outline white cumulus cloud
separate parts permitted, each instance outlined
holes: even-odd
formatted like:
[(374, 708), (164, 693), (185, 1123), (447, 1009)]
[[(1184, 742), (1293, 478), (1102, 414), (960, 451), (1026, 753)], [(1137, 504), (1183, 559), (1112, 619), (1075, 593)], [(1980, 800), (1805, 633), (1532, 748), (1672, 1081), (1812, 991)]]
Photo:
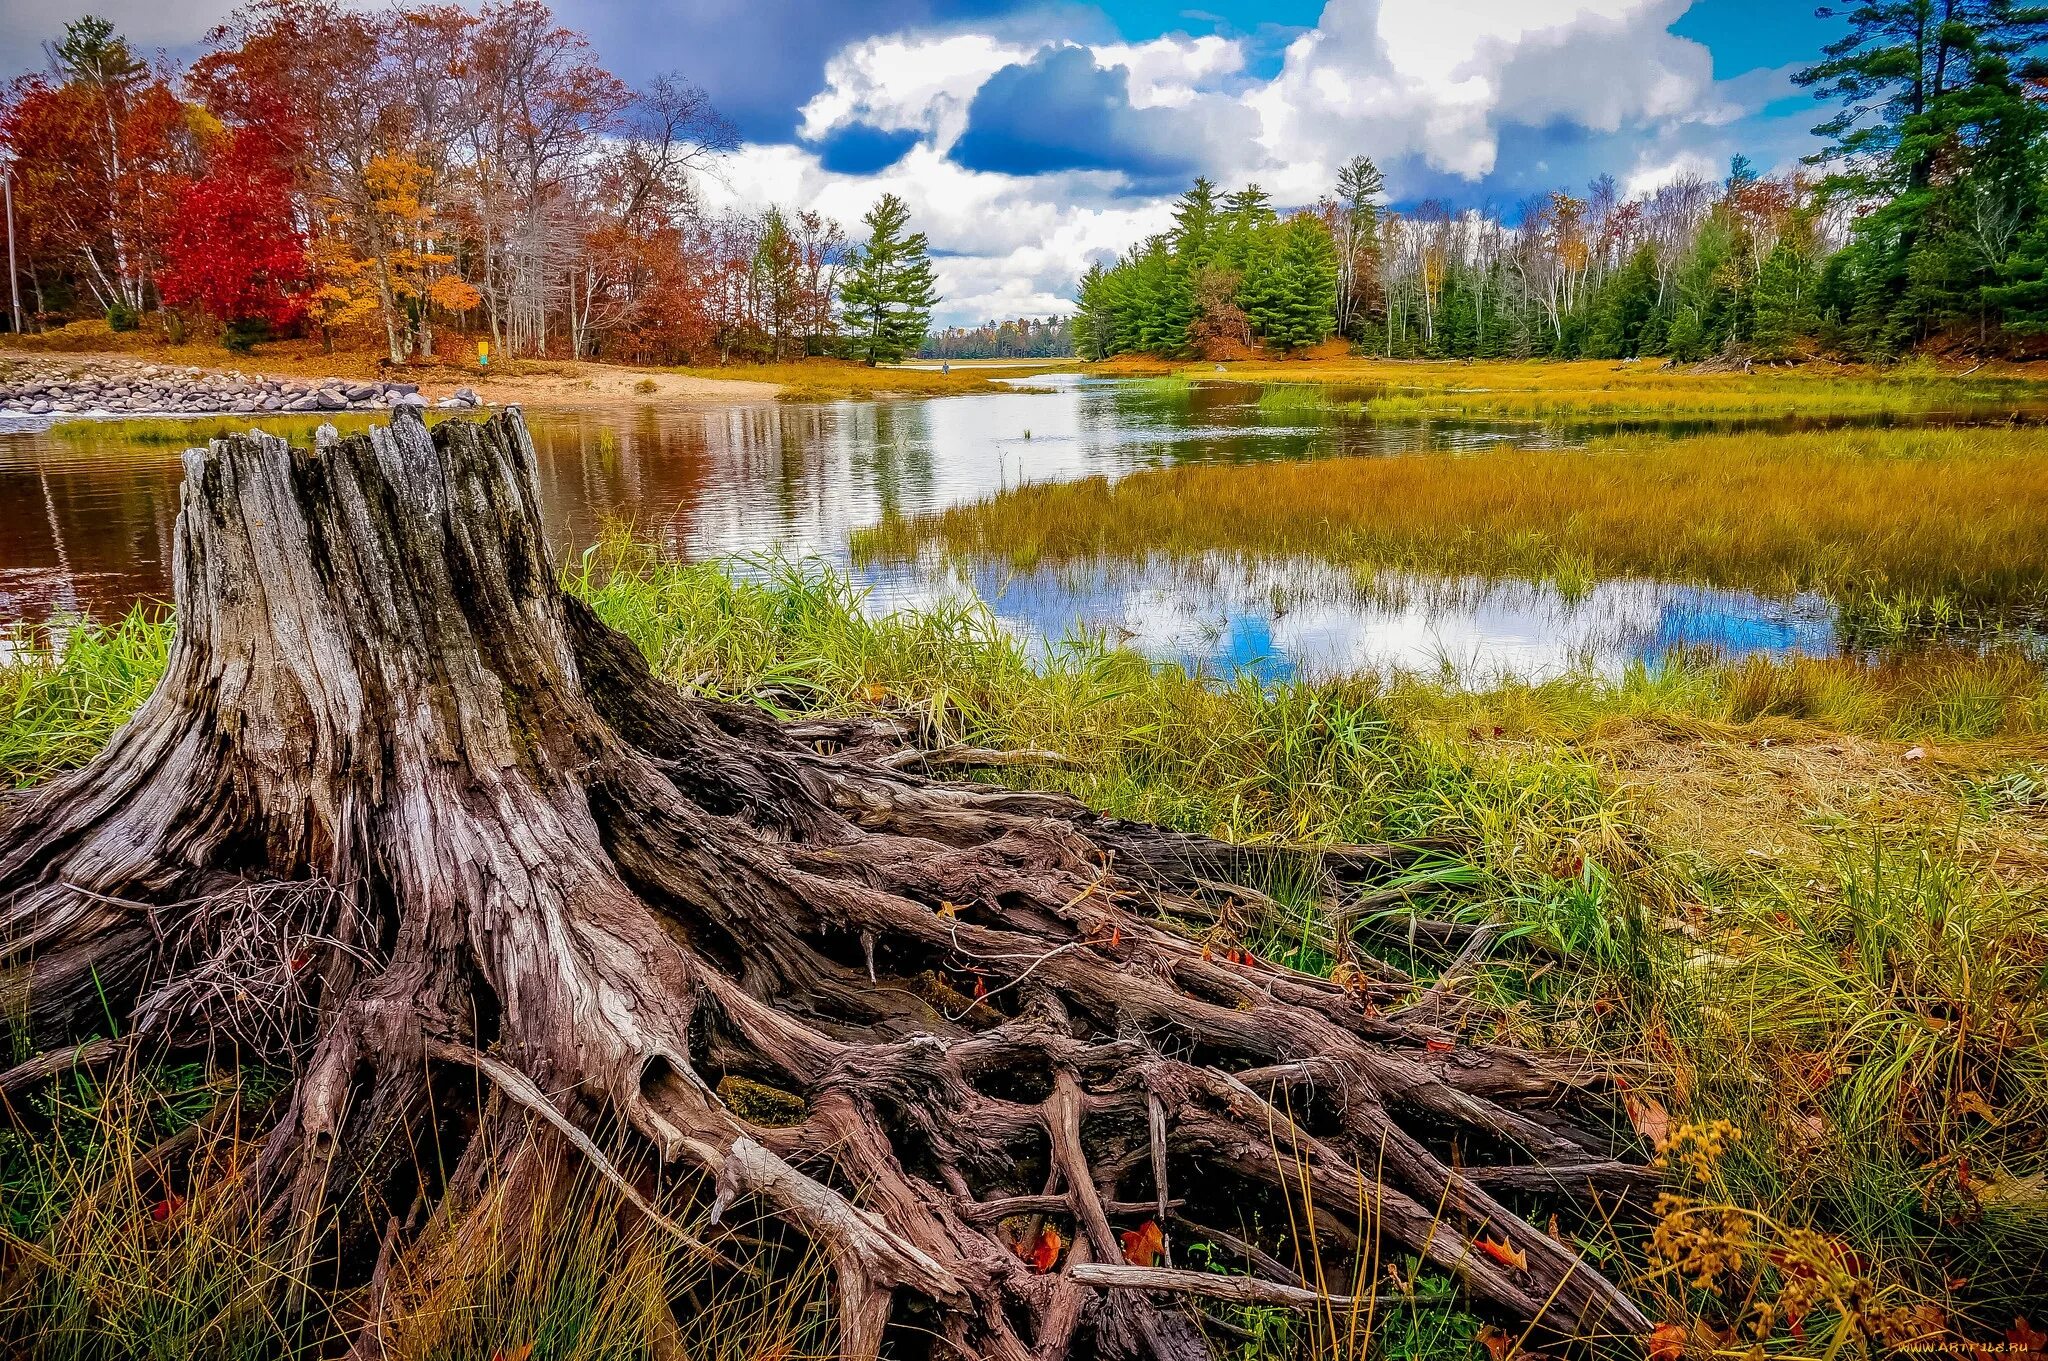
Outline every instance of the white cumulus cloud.
[(802, 109), (800, 136), (811, 143), (857, 125), (917, 135), (917, 143), (899, 162), (871, 175), (834, 175), (804, 146), (749, 146), (733, 158), (723, 196), (734, 203), (815, 202), (855, 230), (860, 213), (885, 189), (902, 194), (935, 247), (949, 322), (1068, 309), (1074, 281), (1090, 261), (1111, 255), (1169, 222), (1172, 201), (1133, 173), (1097, 169), (1002, 175), (957, 164), (977, 92), (1005, 68), (1028, 66), (1051, 44), (1086, 48), (1096, 67), (1125, 74), (1130, 106), (1172, 115), (1175, 145), (1226, 187), (1256, 179), (1283, 205), (1308, 203), (1329, 190), (1338, 166), (1354, 154), (1371, 154), (1386, 168), (1396, 197), (1414, 184), (1478, 183), (1506, 169), (1549, 171), (1544, 161), (1502, 167), (1504, 134), (1556, 126), (1633, 140), (1612, 168), (1637, 192), (1686, 173), (1714, 174), (1732, 148), (1727, 130), (1788, 88), (1782, 70), (1717, 81), (1707, 47), (1669, 32), (1692, 0), (1328, 0), (1317, 25), (1290, 42), (1270, 76), (1248, 74), (1248, 47), (1236, 37), (1176, 34), (1141, 42), (1079, 43), (1049, 31), (914, 30), (863, 39), (829, 59), (820, 91)]

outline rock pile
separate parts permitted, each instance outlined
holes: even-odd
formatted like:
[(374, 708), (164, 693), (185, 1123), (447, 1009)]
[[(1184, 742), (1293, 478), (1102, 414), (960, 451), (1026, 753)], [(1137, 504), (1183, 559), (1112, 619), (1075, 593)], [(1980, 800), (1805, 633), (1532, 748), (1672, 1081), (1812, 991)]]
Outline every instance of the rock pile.
[[(157, 364), (35, 362), (17, 359), (0, 370), (0, 415), (56, 415), (95, 412), (150, 414), (200, 414), (306, 413), (385, 410), (402, 404), (427, 405), (416, 384), (410, 382), (284, 379)], [(481, 405), (476, 393), (465, 386), (435, 405), (460, 410)]]

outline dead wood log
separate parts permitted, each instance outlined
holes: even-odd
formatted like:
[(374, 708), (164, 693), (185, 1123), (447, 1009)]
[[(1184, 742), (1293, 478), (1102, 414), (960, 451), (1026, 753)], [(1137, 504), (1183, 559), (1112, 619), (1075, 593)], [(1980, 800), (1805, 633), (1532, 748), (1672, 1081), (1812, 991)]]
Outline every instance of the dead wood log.
[[(633, 1165), (680, 1164), (703, 1172), (721, 1211), (743, 1200), (817, 1240), (835, 1268), (844, 1354), (870, 1358), (903, 1310), (966, 1356), (1204, 1355), (1199, 1333), (1114, 1274), (1121, 1232), (1167, 1207), (1219, 1222), (1245, 1204), (1313, 1201), (1331, 1252), (1387, 1241), (1457, 1274), (1481, 1307), (1561, 1333), (1641, 1334), (1645, 1316), (1617, 1286), (1452, 1165), (1452, 1140), (1514, 1170), (1556, 1164), (1566, 1186), (1617, 1179), (1611, 1153), (1556, 1112), (1601, 1089), (1599, 1074), (1534, 1053), (1460, 1043), (1385, 1015), (1413, 992), (1401, 975), (1330, 981), (1212, 958), (1171, 919), (1215, 881), (1241, 882), (1299, 851), (1239, 846), (1100, 817), (1066, 797), (936, 781), (914, 770), (978, 754), (893, 759), (886, 725), (778, 724), (756, 710), (685, 695), (561, 586), (543, 540), (531, 443), (518, 412), (428, 429), (415, 415), (307, 450), (255, 433), (189, 451), (176, 542), (177, 635), (161, 685), (96, 761), (0, 803), (0, 1020), (33, 1053), (89, 1041), (111, 1008), (132, 1038), (177, 1041), (244, 995), (297, 1017), (255, 1017), (227, 1032), (294, 1044), (297, 1081), (264, 1143), (255, 1181), (283, 1252), (324, 1254), (338, 1285), (380, 1280), (394, 1252), (463, 1241), (463, 1216), (492, 1177), (540, 1177), (531, 1139), (568, 1135), (638, 1202)], [(1034, 1272), (1004, 1226), (1011, 1209), (1054, 1217), (1090, 1271)], [(1323, 872), (1355, 889), (1401, 868), (1414, 853), (1384, 845), (1327, 852)], [(719, 1095), (728, 1077), (789, 1094), (793, 1119), (758, 1122)], [(1482, 1237), (1514, 1241), (1529, 1263), (1517, 1271), (1475, 1249)], [(597, 1154), (596, 1131), (623, 1123), (630, 1137)], [(250, 990), (215, 986), (240, 970), (269, 980)], [(480, 1121), (436, 1119), (466, 1098)], [(1250, 1259), (1280, 1262), (1290, 1249), (1268, 1241)], [(1541, 1172), (1509, 1172), (1497, 1185), (1537, 1185)], [(1244, 1285), (1260, 1300), (1294, 1285)]]

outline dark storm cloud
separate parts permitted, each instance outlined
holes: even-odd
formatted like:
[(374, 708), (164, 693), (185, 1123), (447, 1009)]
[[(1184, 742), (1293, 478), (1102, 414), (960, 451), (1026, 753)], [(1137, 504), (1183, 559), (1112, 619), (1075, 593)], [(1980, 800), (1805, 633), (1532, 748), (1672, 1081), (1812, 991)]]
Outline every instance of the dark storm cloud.
[(713, 101), (749, 141), (787, 141), (793, 139), (801, 106), (821, 89), (826, 61), (845, 45), (879, 34), (932, 25), (995, 19), (1031, 7), (1014, 0), (753, 0), (561, 0), (556, 9), (564, 21), (587, 32), (609, 68), (634, 84), (663, 71), (677, 70), (710, 93)]
[(821, 141), (811, 144), (825, 170), (835, 174), (862, 175), (874, 174), (895, 164), (917, 144), (920, 135), (913, 131), (888, 131), (857, 124), (836, 130)]
[(966, 131), (952, 149), (952, 159), (969, 169), (1021, 175), (1077, 170), (1117, 170), (1146, 182), (1191, 174), (1202, 146), (1174, 108), (1135, 108), (1130, 104), (1128, 71), (1121, 67), (1101, 68), (1087, 48), (1054, 45), (1040, 50), (1028, 63), (1002, 68), (984, 84), (971, 103)]

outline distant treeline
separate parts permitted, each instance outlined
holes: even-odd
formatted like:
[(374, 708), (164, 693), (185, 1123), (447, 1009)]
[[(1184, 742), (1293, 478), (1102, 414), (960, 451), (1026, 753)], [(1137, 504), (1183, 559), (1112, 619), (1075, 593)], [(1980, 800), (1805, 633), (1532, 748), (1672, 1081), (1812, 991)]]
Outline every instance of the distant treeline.
[(2018, 8), (2002, 0), (1957, 0), (1937, 7), (1905, 0), (1847, 11), (1847, 32), (1796, 79), (1839, 110), (1815, 130), (1827, 142), (1808, 170), (1765, 177), (1739, 156), (1723, 181), (1688, 176), (1630, 198), (1604, 175), (1582, 195), (1554, 192), (1505, 217), (1428, 202), (1403, 213), (1381, 207), (1381, 172), (1364, 156), (1344, 167), (1333, 194), (1311, 208), (1281, 217), (1255, 185), (1224, 197), (1205, 179), (1180, 198), (1173, 227), (1082, 279), (1075, 344), (1089, 358), (1129, 351), (1223, 356), (1257, 347), (1288, 351), (1341, 335), (1356, 349), (1398, 357), (1784, 357), (1820, 351), (1880, 360), (1932, 344), (1987, 352), (2019, 352), (2048, 327), (2048, 9)]
[(991, 321), (976, 327), (951, 327), (928, 335), (919, 353), (920, 357), (940, 359), (1064, 358), (1075, 355), (1071, 318), (1051, 317), (1036, 319), (1026, 317), (999, 322)]

